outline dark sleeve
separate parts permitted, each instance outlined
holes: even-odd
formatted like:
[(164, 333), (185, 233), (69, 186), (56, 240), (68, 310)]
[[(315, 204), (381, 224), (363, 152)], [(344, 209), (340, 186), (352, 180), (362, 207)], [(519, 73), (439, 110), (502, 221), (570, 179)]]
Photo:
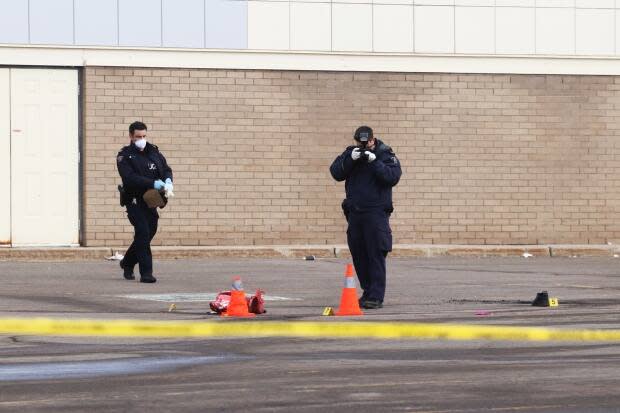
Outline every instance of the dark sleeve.
[(164, 156), (160, 151), (159, 154), (161, 158), (163, 166), (163, 179), (164, 181), (169, 178), (172, 182), (173, 178), (172, 170), (170, 167), (167, 163), (167, 162)]
[(351, 159), (351, 154), (353, 147), (348, 147), (345, 151), (334, 160), (330, 168), (330, 172), (333, 178), (337, 181), (342, 181), (346, 179), (352, 170), (354, 166), (354, 162), (352, 158)]
[(143, 176), (135, 172), (130, 163), (129, 159), (127, 155), (123, 154), (123, 152), (119, 152), (117, 159), (117, 169), (122, 179), (124, 187), (140, 190), (153, 188), (154, 180)]
[(372, 161), (373, 170), (379, 181), (390, 186), (394, 186), (398, 183), (402, 173), (400, 163), (393, 151), (390, 150), (383, 153), (373, 163)]

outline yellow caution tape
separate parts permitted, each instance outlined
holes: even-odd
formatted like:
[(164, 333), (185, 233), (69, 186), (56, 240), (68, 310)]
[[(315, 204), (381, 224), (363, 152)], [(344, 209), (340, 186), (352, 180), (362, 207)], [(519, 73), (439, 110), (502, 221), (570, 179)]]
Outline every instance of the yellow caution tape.
[(30, 319), (22, 318), (0, 318), (0, 334), (25, 335), (134, 337), (158, 337), (167, 338), (190, 337), (279, 337), (413, 339), (472, 340), (548, 341), (620, 341), (620, 330), (560, 330), (537, 327), (517, 327), (383, 322), (259, 322), (236, 321), (221, 322), (181, 321), (111, 320), (63, 319), (39, 318)]

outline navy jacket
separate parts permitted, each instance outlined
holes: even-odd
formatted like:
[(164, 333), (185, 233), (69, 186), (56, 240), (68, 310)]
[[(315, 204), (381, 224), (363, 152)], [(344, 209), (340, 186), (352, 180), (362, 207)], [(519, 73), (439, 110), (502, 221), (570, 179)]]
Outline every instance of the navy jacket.
[(164, 181), (168, 178), (173, 179), (172, 171), (165, 158), (158, 149), (158, 147), (147, 142), (145, 149), (142, 152), (133, 144), (123, 147), (117, 156), (117, 167), (122, 180), (125, 191), (129, 197), (140, 197), (149, 189), (153, 188), (155, 180), (160, 179)]
[(392, 187), (398, 183), (402, 173), (399, 161), (390, 147), (377, 139), (374, 152), (378, 159), (370, 163), (361, 159), (354, 161), (351, 157), (351, 153), (355, 146), (347, 147), (345, 151), (335, 159), (330, 168), (331, 175), (335, 180), (340, 181), (346, 180), (345, 184), (346, 198), (342, 204), (346, 214), (351, 211), (361, 212), (380, 209), (391, 213), (393, 209), (392, 202)]

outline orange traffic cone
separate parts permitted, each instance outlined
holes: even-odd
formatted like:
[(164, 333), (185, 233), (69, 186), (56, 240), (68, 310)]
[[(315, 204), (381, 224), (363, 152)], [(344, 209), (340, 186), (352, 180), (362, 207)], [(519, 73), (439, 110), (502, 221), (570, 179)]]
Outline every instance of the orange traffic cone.
[(342, 292), (340, 306), (335, 315), (339, 316), (364, 315), (359, 306), (357, 295), (355, 280), (353, 274), (353, 267), (350, 263), (346, 265), (345, 278), (345, 284)]
[(222, 314), (223, 316), (238, 317), (254, 317), (256, 314), (248, 312), (248, 306), (245, 294), (242, 283), (240, 277), (235, 277), (233, 281), (230, 301), (226, 311)]

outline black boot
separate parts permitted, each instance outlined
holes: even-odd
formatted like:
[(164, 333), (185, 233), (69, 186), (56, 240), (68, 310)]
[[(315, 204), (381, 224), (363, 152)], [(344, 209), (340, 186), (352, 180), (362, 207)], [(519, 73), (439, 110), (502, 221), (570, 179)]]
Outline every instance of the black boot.
[(157, 281), (156, 278), (151, 275), (141, 275), (140, 282), (143, 283), (154, 283)]
[(360, 306), (365, 309), (379, 309), (383, 307), (383, 302), (378, 300), (372, 300), (366, 299), (366, 300), (362, 302)]
[(363, 303), (367, 300), (366, 294), (364, 292), (361, 297), (358, 299), (358, 303), (360, 307), (364, 304)]
[(122, 270), (123, 268), (123, 275), (126, 280), (135, 280), (135, 277), (133, 273), (133, 269), (124, 266), (124, 260), (120, 260), (119, 264), (121, 268)]

